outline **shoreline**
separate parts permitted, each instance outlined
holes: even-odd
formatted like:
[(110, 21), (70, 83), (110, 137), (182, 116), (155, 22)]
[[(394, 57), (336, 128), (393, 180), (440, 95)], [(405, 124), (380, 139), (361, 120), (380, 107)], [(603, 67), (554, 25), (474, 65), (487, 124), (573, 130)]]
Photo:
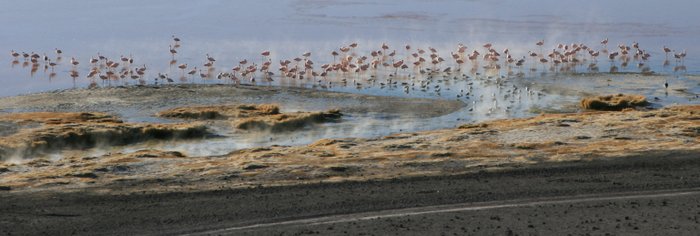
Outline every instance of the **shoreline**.
[[(38, 160), (19, 164), (0, 163), (0, 210), (7, 213), (0, 217), (0, 233), (68, 234), (72, 233), (131, 234), (137, 233), (172, 234), (218, 232), (225, 234), (278, 234), (283, 232), (341, 234), (402, 232), (402, 227), (418, 220), (431, 223), (415, 225), (411, 232), (432, 232), (436, 230), (459, 229), (456, 233), (500, 234), (508, 231), (497, 226), (505, 224), (514, 232), (559, 234), (577, 232), (582, 227), (595, 227), (604, 231), (617, 232), (615, 220), (633, 215), (627, 209), (628, 199), (604, 200), (619, 210), (601, 217), (595, 201), (572, 204), (547, 203), (548, 208), (537, 208), (537, 213), (553, 217), (540, 217), (536, 228), (514, 216), (525, 217), (533, 212), (524, 207), (499, 208), (460, 212), (440, 212), (424, 216), (398, 216), (392, 219), (353, 220), (320, 224), (300, 224), (278, 225), (274, 223), (330, 216), (342, 218), (349, 214), (365, 214), (385, 210), (407, 211), (417, 207), (436, 208), (448, 204), (498, 204), (502, 202), (552, 198), (573, 199), (586, 194), (615, 195), (649, 191), (689, 191), (699, 187), (700, 153), (700, 105), (682, 105), (652, 110), (543, 114), (527, 118), (503, 119), (464, 124), (453, 128), (397, 133), (374, 138), (332, 138), (319, 140), (307, 145), (258, 147), (238, 150), (216, 156), (190, 156), (184, 153), (148, 148), (129, 153), (114, 152), (93, 156), (77, 153), (57, 160), (45, 161)], [(235, 100), (254, 94), (266, 94), (256, 104), (284, 96), (293, 104), (307, 104), (301, 102), (333, 96), (333, 102), (351, 113), (372, 110), (387, 114), (420, 115), (411, 110), (397, 108), (395, 104), (414, 104), (433, 109), (429, 115), (440, 116), (463, 107), (463, 103), (437, 100), (376, 97), (352, 94), (310, 94), (291, 89), (257, 89), (221, 88), (214, 86), (206, 99), (196, 99), (175, 105), (160, 102), (148, 110), (154, 114), (167, 108), (220, 103), (218, 95), (232, 89), (241, 93), (229, 99)], [(648, 218), (652, 225), (636, 221), (624, 226), (625, 232), (654, 232), (669, 219), (681, 222), (674, 232), (693, 232), (697, 224), (684, 218), (678, 210), (696, 207), (692, 199), (676, 196), (659, 199), (640, 197), (663, 208), (664, 217)], [(106, 111), (112, 113), (129, 104), (132, 94), (123, 94), (127, 89), (117, 89), (91, 98), (97, 100), (83, 107), (90, 111), (104, 109), (104, 104), (117, 104)], [(30, 110), (48, 109), (63, 102), (57, 100), (26, 102), (26, 97), (0, 100), (0, 107), (23, 103)], [(78, 107), (57, 107), (58, 113), (67, 117), (65, 122), (85, 128), (92, 127), (90, 122), (76, 121), (69, 111)], [(128, 121), (118, 122), (116, 117), (82, 112), (79, 117), (109, 121), (126, 126), (133, 125)], [(67, 91), (61, 100), (79, 99), (87, 91)], [(311, 103), (293, 110), (309, 111), (313, 108), (330, 108), (328, 104)], [(364, 108), (356, 100), (378, 99), (385, 102)], [(166, 97), (150, 93), (150, 99), (142, 100), (139, 107)], [(603, 221), (594, 224), (579, 222), (581, 216)], [(661, 209), (640, 205), (640, 211), (652, 213)], [(580, 212), (577, 218), (561, 214), (573, 210)], [(454, 217), (477, 219), (466, 222), (454, 221)], [(273, 224), (269, 227), (245, 228), (257, 224)], [(51, 122), (61, 124), (61, 119), (47, 119)], [(563, 226), (549, 228), (543, 224)]]
[(1, 174), (0, 185), (15, 191), (24, 189), (45, 188), (58, 191), (84, 188), (136, 192), (146, 189), (153, 192), (169, 192), (206, 190), (235, 186), (241, 187), (263, 185), (293, 185), (299, 183), (357, 181), (427, 175), (434, 176), (504, 169), (514, 169), (545, 163), (570, 162), (622, 158), (659, 152), (686, 152), (697, 153), (700, 149), (700, 106), (676, 106), (651, 111), (590, 112), (571, 114), (549, 114), (528, 118), (497, 120), (460, 126), (456, 128), (394, 134), (377, 138), (344, 138), (322, 139), (308, 145), (294, 146), (271, 146), (236, 150), (223, 155), (211, 156), (189, 156), (185, 153), (146, 149), (130, 153), (108, 153), (87, 158), (78, 153), (55, 161), (31, 161), (25, 164), (1, 164), (5, 171)]

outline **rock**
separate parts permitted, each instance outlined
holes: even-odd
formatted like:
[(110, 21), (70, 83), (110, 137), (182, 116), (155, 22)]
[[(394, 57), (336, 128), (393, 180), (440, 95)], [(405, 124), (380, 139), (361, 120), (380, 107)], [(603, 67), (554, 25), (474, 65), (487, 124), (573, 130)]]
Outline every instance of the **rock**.
[(330, 170), (338, 172), (344, 172), (348, 170), (349, 168), (346, 166), (333, 166), (329, 167)]
[(257, 164), (254, 163), (246, 165), (243, 169), (246, 170), (250, 170), (261, 169), (269, 167), (269, 166), (262, 164)]
[(488, 127), (488, 124), (482, 123), (478, 124), (467, 124), (461, 125), (457, 128), (459, 129), (463, 129), (480, 128), (484, 128)]
[[(699, 137), (700, 135), (700, 127), (688, 127), (683, 129), (681, 134), (686, 136), (695, 137)], [(1, 170), (0, 172), (2, 172)]]
[(80, 173), (73, 173), (68, 175), (71, 176), (81, 178), (96, 178), (98, 177), (95, 173), (91, 172), (84, 172)]
[(432, 157), (439, 158), (445, 157), (449, 157), (453, 155), (453, 153), (447, 152), (440, 152), (436, 153), (432, 153), (430, 156)]
[(413, 146), (405, 144), (392, 144), (384, 146), (384, 149), (389, 150), (396, 150), (409, 149), (413, 148)]

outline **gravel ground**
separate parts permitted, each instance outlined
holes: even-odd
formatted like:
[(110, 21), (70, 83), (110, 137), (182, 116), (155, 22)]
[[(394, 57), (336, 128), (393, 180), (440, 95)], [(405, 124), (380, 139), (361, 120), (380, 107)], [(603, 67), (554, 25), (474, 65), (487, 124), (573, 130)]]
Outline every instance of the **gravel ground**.
[[(618, 160), (548, 164), (506, 171), (496, 171), (450, 176), (418, 177), (373, 181), (310, 184), (272, 187), (257, 187), (195, 192), (145, 193), (116, 194), (85, 189), (72, 192), (40, 191), (0, 192), (0, 234), (24, 235), (45, 234), (94, 234), (113, 235), (136, 234), (169, 234), (192, 233), (231, 227), (332, 215), (459, 203), (484, 203), (511, 200), (657, 190), (675, 190), (700, 187), (698, 152), (640, 156)], [(663, 198), (543, 205), (535, 207), (519, 207), (405, 217), (323, 225), (260, 228), (250, 231), (225, 232), (225, 234), (246, 235), (360, 234), (391, 235), (408, 233), (417, 234), (507, 234), (509, 230), (518, 235), (547, 234), (648, 234), (652, 235), (667, 234), (681, 235), (697, 230), (697, 197), (670, 197)], [(124, 188), (133, 187), (130, 182)]]

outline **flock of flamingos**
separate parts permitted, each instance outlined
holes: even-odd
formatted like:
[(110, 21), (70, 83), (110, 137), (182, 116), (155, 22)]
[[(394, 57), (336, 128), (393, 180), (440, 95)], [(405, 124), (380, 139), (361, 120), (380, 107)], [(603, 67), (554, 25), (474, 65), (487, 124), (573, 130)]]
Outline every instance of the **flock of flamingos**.
[[(149, 68), (144, 64), (137, 64), (132, 56), (121, 56), (117, 58), (109, 58), (99, 54), (89, 60), (81, 61), (74, 57), (70, 57), (68, 74), (74, 81), (81, 77), (77, 66), (83, 63), (89, 64), (89, 70), (84, 76), (91, 82), (89, 87), (97, 87), (100, 80), (103, 84), (122, 83), (148, 84), (149, 78), (155, 84), (176, 83), (175, 76), (181, 82), (195, 82), (198, 76), (203, 82), (215, 79), (232, 83), (263, 81), (272, 81), (276, 78), (283, 79), (313, 79), (320, 87), (333, 86), (333, 81), (326, 79), (332, 76), (340, 80), (335, 82), (346, 86), (350, 80), (354, 86), (361, 87), (363, 79), (372, 84), (379, 78), (386, 79), (379, 83), (382, 87), (396, 85), (400, 79), (412, 80), (418, 78), (424, 78), (418, 84), (425, 89), (433, 77), (469, 78), (467, 71), (474, 75), (479, 75), (478, 71), (481, 67), (486, 71), (507, 71), (508, 76), (524, 76), (523, 70), (546, 70), (560, 72), (576, 71), (580, 66), (590, 71), (598, 71), (597, 60), (607, 60), (610, 64), (610, 72), (617, 72), (619, 67), (626, 68), (631, 63), (636, 65), (642, 73), (653, 73), (647, 63), (651, 55), (648, 50), (642, 48), (635, 42), (630, 45), (621, 44), (609, 47), (607, 38), (594, 47), (580, 43), (558, 44), (550, 50), (544, 49), (544, 40), (533, 43), (536, 48), (525, 55), (514, 56), (508, 48), (498, 49), (491, 42), (472, 48), (460, 43), (450, 53), (443, 53), (432, 47), (422, 48), (414, 48), (410, 44), (396, 49), (385, 43), (363, 55), (359, 49), (358, 43), (352, 43), (327, 53), (329, 63), (319, 65), (314, 62), (311, 52), (304, 52), (298, 57), (280, 60), (277, 64), (272, 62), (270, 51), (261, 51), (259, 61), (243, 59), (229, 69), (217, 71), (216, 66), (217, 60), (207, 54), (202, 65), (178, 64), (178, 50), (182, 44), (181, 38), (174, 36), (168, 50), (171, 55), (170, 68), (170, 75), (166, 73), (148, 74)], [(52, 78), (56, 76), (55, 68), (62, 65), (63, 51), (57, 48), (52, 55), (11, 51), (12, 66), (22, 63), (22, 67), (30, 67), (32, 76), (41, 68)], [(669, 65), (669, 58), (675, 60), (674, 71), (685, 70), (684, 62), (687, 51), (676, 51), (664, 46), (661, 50), (665, 54), (664, 67)], [(406, 90), (417, 83), (401, 82)]]

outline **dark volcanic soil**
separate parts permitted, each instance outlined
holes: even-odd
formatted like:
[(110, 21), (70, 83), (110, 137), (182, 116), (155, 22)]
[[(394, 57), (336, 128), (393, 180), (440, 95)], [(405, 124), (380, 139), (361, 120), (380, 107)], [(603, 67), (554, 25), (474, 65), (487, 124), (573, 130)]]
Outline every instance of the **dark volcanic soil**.
[[(641, 157), (583, 162), (544, 164), (526, 168), (452, 176), (418, 177), (378, 181), (315, 184), (179, 193), (112, 195), (108, 193), (97, 193), (87, 188), (82, 191), (67, 193), (32, 191), (0, 193), (0, 234), (105, 234), (112, 235), (139, 234), (171, 234), (204, 232), (223, 228), (320, 216), (455, 203), (485, 203), (497, 201), (654, 190), (679, 190), (699, 187), (700, 153), (681, 153), (651, 154)], [(540, 234), (622, 233), (639, 234), (685, 234), (697, 231), (699, 214), (697, 197), (680, 197), (623, 200), (494, 209), (490, 210), (434, 214), (356, 222), (316, 225), (294, 225), (268, 228), (264, 227), (241, 231), (225, 231), (219, 233), (236, 235), (245, 234), (254, 235), (343, 234), (356, 235), (362, 233), (378, 235), (431, 234), (440, 232), (464, 234), (506, 234), (511, 231), (517, 235)]]

